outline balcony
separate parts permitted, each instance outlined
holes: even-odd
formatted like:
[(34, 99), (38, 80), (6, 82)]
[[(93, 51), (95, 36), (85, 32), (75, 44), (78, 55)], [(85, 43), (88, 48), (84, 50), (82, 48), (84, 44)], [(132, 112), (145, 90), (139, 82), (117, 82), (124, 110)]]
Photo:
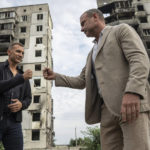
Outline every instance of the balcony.
[(135, 12), (135, 16), (138, 17), (145, 17), (147, 15), (145, 11), (137, 11), (139, 12)]
[(4, 12), (0, 12), (0, 20), (6, 19), (15, 18), (16, 17), (16, 13), (13, 11), (8, 11)]
[(17, 18), (11, 18), (7, 19), (0, 19), (0, 23), (2, 24), (9, 23), (14, 23), (15, 24), (17, 20), (15, 19)]
[[(6, 30), (0, 30), (0, 37), (3, 36), (10, 36), (14, 37), (14, 30), (8, 30), (10, 29)], [(0, 39), (1, 41), (1, 37)]]
[(0, 35), (0, 56), (7, 56), (7, 50), (9, 45), (12, 40), (12, 36), (10, 35)]
[(122, 1), (118, 0), (120, 1), (114, 1), (110, 3), (107, 3), (99, 7), (99, 8), (103, 13), (103, 14), (107, 13), (105, 14), (110, 13), (110, 14), (113, 13), (118, 13), (118, 11), (128, 11), (126, 12), (134, 11), (134, 9), (129, 2), (124, 0)]

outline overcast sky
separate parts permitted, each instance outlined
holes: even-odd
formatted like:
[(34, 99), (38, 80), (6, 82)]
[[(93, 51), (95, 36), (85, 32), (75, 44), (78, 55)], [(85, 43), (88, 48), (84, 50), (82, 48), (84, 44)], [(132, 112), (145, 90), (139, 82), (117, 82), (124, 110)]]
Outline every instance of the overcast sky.
[[(49, 5), (50, 11), (53, 23), (53, 38), (52, 45), (53, 49), (54, 71), (57, 72), (68, 75), (75, 76), (79, 75), (86, 62), (86, 58), (88, 53), (91, 49), (93, 44), (91, 39), (86, 38), (84, 34), (81, 32), (79, 19), (81, 14), (88, 9), (93, 8), (97, 8), (97, 4), (96, 0), (0, 0), (0, 7), (6, 7), (26, 5), (48, 3)], [(53, 86), (52, 92), (52, 96), (54, 100), (54, 114), (55, 118), (54, 122), (55, 138), (55, 144), (68, 144), (71, 138), (75, 138), (75, 128), (77, 128), (77, 137), (81, 137), (83, 135), (79, 132), (86, 129), (87, 125), (84, 120), (84, 112), (85, 94), (85, 90), (76, 90), (65, 88), (60, 88)]]

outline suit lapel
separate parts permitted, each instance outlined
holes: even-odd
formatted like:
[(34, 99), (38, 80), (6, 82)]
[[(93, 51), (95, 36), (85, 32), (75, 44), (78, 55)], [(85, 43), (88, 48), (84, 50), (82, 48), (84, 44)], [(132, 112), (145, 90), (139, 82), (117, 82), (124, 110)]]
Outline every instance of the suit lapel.
[[(97, 56), (98, 54), (101, 50), (110, 32), (112, 27), (110, 26), (106, 26), (104, 32), (104, 33), (101, 40), (98, 44), (98, 49)], [(90, 77), (87, 79), (91, 79), (92, 77), (91, 73), (92, 71), (92, 57), (93, 49), (92, 49), (88, 57), (89, 57), (87, 61), (87, 77)]]
[(91, 78), (92, 64), (92, 50), (89, 55), (89, 57), (87, 61), (87, 75), (90, 79)]
[(101, 41), (98, 43), (98, 51), (96, 57), (98, 54), (101, 50), (110, 32), (112, 27), (110, 26), (106, 26), (104, 30), (104, 33), (103, 33)]

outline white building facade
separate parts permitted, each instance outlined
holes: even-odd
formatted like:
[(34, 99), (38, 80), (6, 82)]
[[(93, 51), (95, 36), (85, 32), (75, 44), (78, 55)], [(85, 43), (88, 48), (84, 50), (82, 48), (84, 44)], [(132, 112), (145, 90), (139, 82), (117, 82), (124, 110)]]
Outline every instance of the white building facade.
[(16, 7), (4, 8), (0, 8), (0, 62), (6, 61), (7, 57), (7, 51), (8, 45), (12, 42), (19, 42), (24, 45), (25, 53), (23, 61), (21, 65), (23, 71), (30, 69), (33, 71), (33, 77), (30, 81), (32, 90), (32, 102), (28, 110), (23, 111), (23, 121), (22, 123), (24, 139), (24, 149), (27, 150), (34, 150), (32, 149), (41, 150), (48, 149), (52, 146), (54, 133), (53, 128), (53, 100), (51, 95), (51, 91), (52, 83), (44, 79), (42, 74), (42, 70), (46, 67), (53, 68), (52, 63), (52, 47), (51, 43), (52, 37), (52, 20), (51, 18), (48, 4), (41, 4), (37, 5), (33, 5)]

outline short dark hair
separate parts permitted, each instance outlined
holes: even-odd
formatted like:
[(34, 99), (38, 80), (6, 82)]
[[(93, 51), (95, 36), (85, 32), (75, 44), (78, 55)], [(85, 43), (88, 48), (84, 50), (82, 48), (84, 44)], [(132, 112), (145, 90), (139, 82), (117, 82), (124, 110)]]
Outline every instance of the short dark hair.
[(86, 11), (82, 14), (85, 14), (86, 13), (88, 17), (92, 17), (94, 13), (98, 14), (99, 18), (104, 21), (105, 21), (104, 18), (103, 13), (98, 9), (90, 9)]
[(13, 42), (15, 43), (11, 43), (8, 48), (8, 50), (10, 50), (16, 45), (20, 45), (18, 46), (24, 47), (23, 44), (22, 44), (18, 42)]

